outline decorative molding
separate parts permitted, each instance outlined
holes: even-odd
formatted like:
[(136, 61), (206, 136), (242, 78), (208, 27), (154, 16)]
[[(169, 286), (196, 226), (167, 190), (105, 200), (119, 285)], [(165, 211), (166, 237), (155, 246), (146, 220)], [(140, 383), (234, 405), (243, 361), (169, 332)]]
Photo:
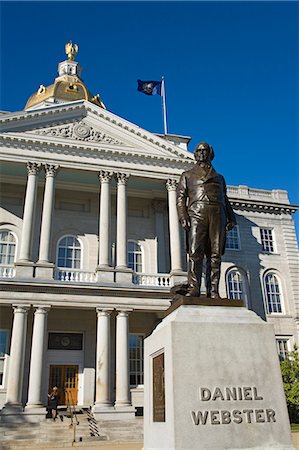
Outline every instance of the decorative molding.
[(101, 170), (98, 175), (99, 180), (101, 184), (104, 183), (109, 183), (113, 175), (113, 172), (102, 170)]
[(44, 165), (45, 169), (46, 177), (56, 177), (57, 173), (58, 173), (59, 167), (58, 165), (46, 164)]
[(126, 173), (121, 173), (119, 172), (115, 174), (116, 182), (117, 180), (118, 185), (126, 185), (130, 176), (130, 175)]
[(35, 176), (39, 174), (41, 168), (41, 164), (40, 163), (32, 162), (27, 162), (27, 170), (28, 176), (32, 175), (36, 175)]
[(173, 179), (168, 179), (166, 182), (166, 188), (168, 191), (172, 191), (176, 190), (178, 184), (177, 180)]
[(52, 127), (44, 129), (40, 129), (29, 132), (35, 134), (43, 136), (49, 136), (61, 138), (66, 139), (73, 139), (83, 141), (102, 142), (117, 145), (121, 145), (122, 141), (108, 135), (103, 132), (94, 130), (94, 129), (82, 121), (74, 124), (69, 124), (65, 126)]

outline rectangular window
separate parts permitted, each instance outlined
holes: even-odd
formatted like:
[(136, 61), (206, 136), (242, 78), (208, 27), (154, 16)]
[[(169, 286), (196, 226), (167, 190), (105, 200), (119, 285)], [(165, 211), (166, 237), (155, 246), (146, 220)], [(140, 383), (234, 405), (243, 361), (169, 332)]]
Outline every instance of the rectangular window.
[(270, 253), (274, 253), (274, 244), (273, 229), (269, 228), (260, 228), (261, 240), (263, 251)]
[(237, 224), (233, 229), (227, 232), (226, 239), (226, 249), (231, 250), (238, 250), (240, 249), (240, 245), (239, 228)]
[(129, 337), (129, 356), (130, 378), (130, 385), (132, 386), (143, 385), (144, 381), (143, 380), (143, 342), (144, 336), (140, 335), (136, 335), (130, 334)]
[(290, 350), (290, 343), (289, 339), (285, 338), (278, 338), (277, 340), (276, 338), (277, 349), (280, 361), (281, 360), (285, 360)]
[(8, 343), (9, 331), (7, 330), (0, 330), (0, 387), (4, 387), (5, 369), (7, 355), (8, 349)]

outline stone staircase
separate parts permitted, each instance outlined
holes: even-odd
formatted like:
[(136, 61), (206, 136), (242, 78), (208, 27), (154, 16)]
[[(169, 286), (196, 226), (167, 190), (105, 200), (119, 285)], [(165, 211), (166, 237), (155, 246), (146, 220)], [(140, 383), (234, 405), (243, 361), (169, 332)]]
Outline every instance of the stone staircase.
[(96, 421), (89, 407), (76, 411), (73, 419), (67, 411), (59, 411), (59, 416), (55, 422), (51, 419), (45, 419), (40, 422), (28, 422), (24, 415), (22, 421), (11, 423), (13, 422), (0, 423), (0, 450), (36, 450), (41, 448), (46, 449), (74, 446), (79, 447), (93, 446), (102, 441), (106, 441), (139, 442), (143, 440), (143, 418), (137, 417), (131, 420), (123, 421), (109, 420), (111, 421)]

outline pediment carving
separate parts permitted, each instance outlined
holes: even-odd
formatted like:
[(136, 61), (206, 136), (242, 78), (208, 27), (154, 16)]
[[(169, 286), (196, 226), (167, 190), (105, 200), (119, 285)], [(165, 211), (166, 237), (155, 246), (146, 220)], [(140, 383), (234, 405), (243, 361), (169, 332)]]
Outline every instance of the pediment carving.
[(49, 136), (61, 138), (66, 139), (72, 139), (82, 141), (88, 141), (99, 142), (118, 145), (122, 144), (121, 141), (101, 131), (96, 130), (82, 121), (78, 123), (61, 126), (52, 127), (44, 129), (40, 129), (32, 131), (31, 133), (44, 136)]

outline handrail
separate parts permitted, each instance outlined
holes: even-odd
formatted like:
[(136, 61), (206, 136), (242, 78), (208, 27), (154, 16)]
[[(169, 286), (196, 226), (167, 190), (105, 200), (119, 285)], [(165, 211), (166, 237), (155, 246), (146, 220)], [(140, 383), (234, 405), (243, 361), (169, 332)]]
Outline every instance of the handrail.
[[(66, 389), (65, 390), (65, 395), (66, 399), (67, 409), (69, 409), (70, 417), (71, 421), (70, 428), (74, 429), (73, 430), (73, 443), (76, 442), (76, 426), (79, 425), (79, 421), (78, 420), (75, 409), (75, 405), (73, 399), (72, 393)], [(74, 422), (74, 418), (75, 416), (75, 420)]]

